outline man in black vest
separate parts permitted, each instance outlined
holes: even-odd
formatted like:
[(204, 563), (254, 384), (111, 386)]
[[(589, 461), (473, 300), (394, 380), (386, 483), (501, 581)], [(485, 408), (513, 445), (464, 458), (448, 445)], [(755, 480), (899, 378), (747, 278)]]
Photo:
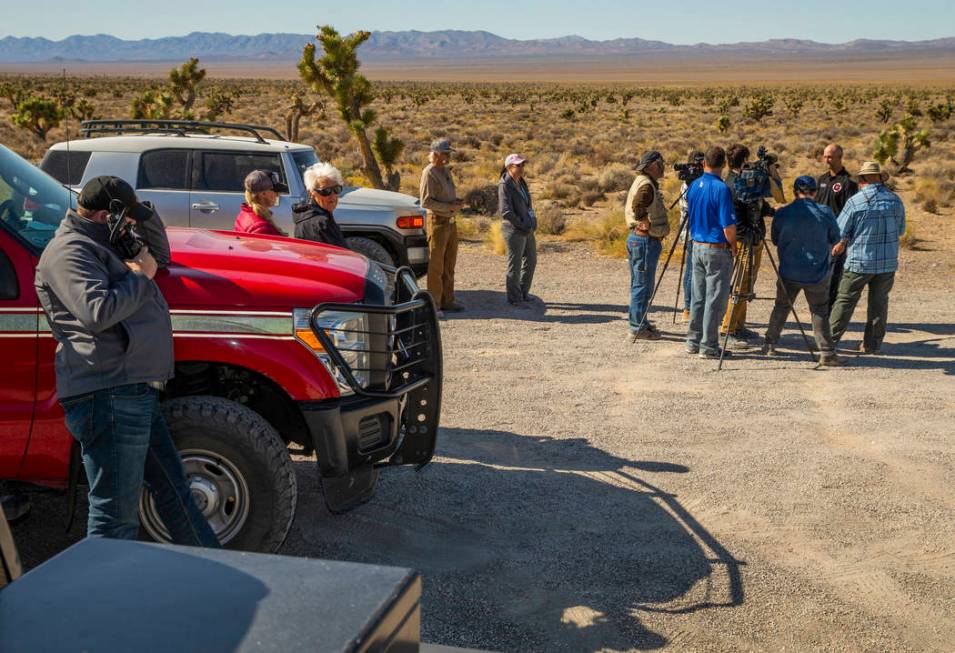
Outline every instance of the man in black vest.
[[(823, 155), (823, 161), (828, 165), (828, 171), (817, 179), (817, 193), (814, 201), (830, 208), (835, 216), (839, 216), (848, 199), (859, 191), (858, 183), (852, 180), (843, 165), (843, 149), (840, 144), (832, 143), (825, 148)], [(844, 253), (833, 257), (833, 267), (829, 293), (829, 305), (831, 309), (836, 297), (846, 257)]]

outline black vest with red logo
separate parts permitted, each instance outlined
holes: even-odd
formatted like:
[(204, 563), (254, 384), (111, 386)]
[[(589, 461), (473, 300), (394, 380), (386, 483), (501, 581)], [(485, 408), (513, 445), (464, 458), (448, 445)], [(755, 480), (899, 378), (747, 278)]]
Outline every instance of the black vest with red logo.
[(817, 181), (818, 190), (814, 201), (829, 207), (837, 217), (850, 197), (859, 191), (858, 183), (852, 180), (846, 170), (842, 168), (836, 175), (832, 175), (828, 172), (819, 177)]

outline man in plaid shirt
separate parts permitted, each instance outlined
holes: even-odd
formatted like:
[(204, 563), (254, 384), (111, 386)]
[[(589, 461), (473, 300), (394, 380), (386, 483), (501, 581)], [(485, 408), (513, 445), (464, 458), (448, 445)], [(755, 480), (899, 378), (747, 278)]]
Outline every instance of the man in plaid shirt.
[(857, 174), (861, 190), (848, 200), (838, 218), (841, 240), (833, 247), (833, 257), (846, 252), (846, 260), (836, 299), (830, 311), (830, 325), (834, 342), (838, 343), (845, 331), (864, 288), (868, 287), (868, 307), (862, 349), (865, 353), (878, 354), (885, 334), (888, 309), (888, 299), (898, 265), (899, 237), (905, 232), (905, 210), (901, 199), (884, 185), (887, 176), (876, 162), (865, 162)]

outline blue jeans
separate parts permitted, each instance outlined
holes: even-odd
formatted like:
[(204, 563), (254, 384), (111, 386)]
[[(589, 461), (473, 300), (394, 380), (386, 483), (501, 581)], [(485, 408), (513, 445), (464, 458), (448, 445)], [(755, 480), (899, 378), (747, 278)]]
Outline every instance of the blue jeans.
[(631, 275), (629, 326), (631, 332), (636, 332), (642, 321), (644, 328), (649, 324), (649, 320), (644, 321), (644, 316), (649, 309), (649, 301), (653, 291), (656, 269), (662, 249), (662, 240), (636, 235), (631, 233), (627, 241), (628, 257)]
[(684, 267), (683, 287), (684, 299), (684, 306), (685, 310), (689, 311), (691, 306), (692, 292), (692, 280), (693, 276), (692, 253), (693, 249), (691, 240), (687, 240), (684, 244)]
[(733, 254), (727, 249), (709, 247), (694, 243), (692, 261), (692, 277), (693, 281), (690, 320), (687, 333), (686, 347), (718, 351), (719, 326), (725, 312), (727, 300), (731, 289), (731, 279), (733, 268)]
[(144, 382), (109, 388), (62, 399), (66, 426), (81, 446), (82, 459), (89, 483), (88, 537), (104, 537), (120, 539), (136, 539), (139, 529), (138, 507), (144, 482), (153, 496), (157, 510), (175, 543), (211, 547), (220, 547), (215, 534), (193, 500), (181, 461), (160, 410), (157, 391)]

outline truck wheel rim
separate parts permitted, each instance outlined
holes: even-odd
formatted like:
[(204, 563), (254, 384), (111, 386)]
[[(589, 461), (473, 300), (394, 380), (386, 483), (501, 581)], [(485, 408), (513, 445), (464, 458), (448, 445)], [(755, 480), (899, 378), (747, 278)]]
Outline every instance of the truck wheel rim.
[[(244, 477), (230, 461), (206, 450), (190, 449), (180, 451), (183, 464), (194, 500), (216, 534), (221, 544), (225, 545), (239, 533), (247, 521), (249, 512), (249, 490)], [(171, 537), (160, 516), (151, 493), (144, 489), (140, 503), (140, 516), (143, 527), (154, 540), (162, 542), (171, 542)]]

